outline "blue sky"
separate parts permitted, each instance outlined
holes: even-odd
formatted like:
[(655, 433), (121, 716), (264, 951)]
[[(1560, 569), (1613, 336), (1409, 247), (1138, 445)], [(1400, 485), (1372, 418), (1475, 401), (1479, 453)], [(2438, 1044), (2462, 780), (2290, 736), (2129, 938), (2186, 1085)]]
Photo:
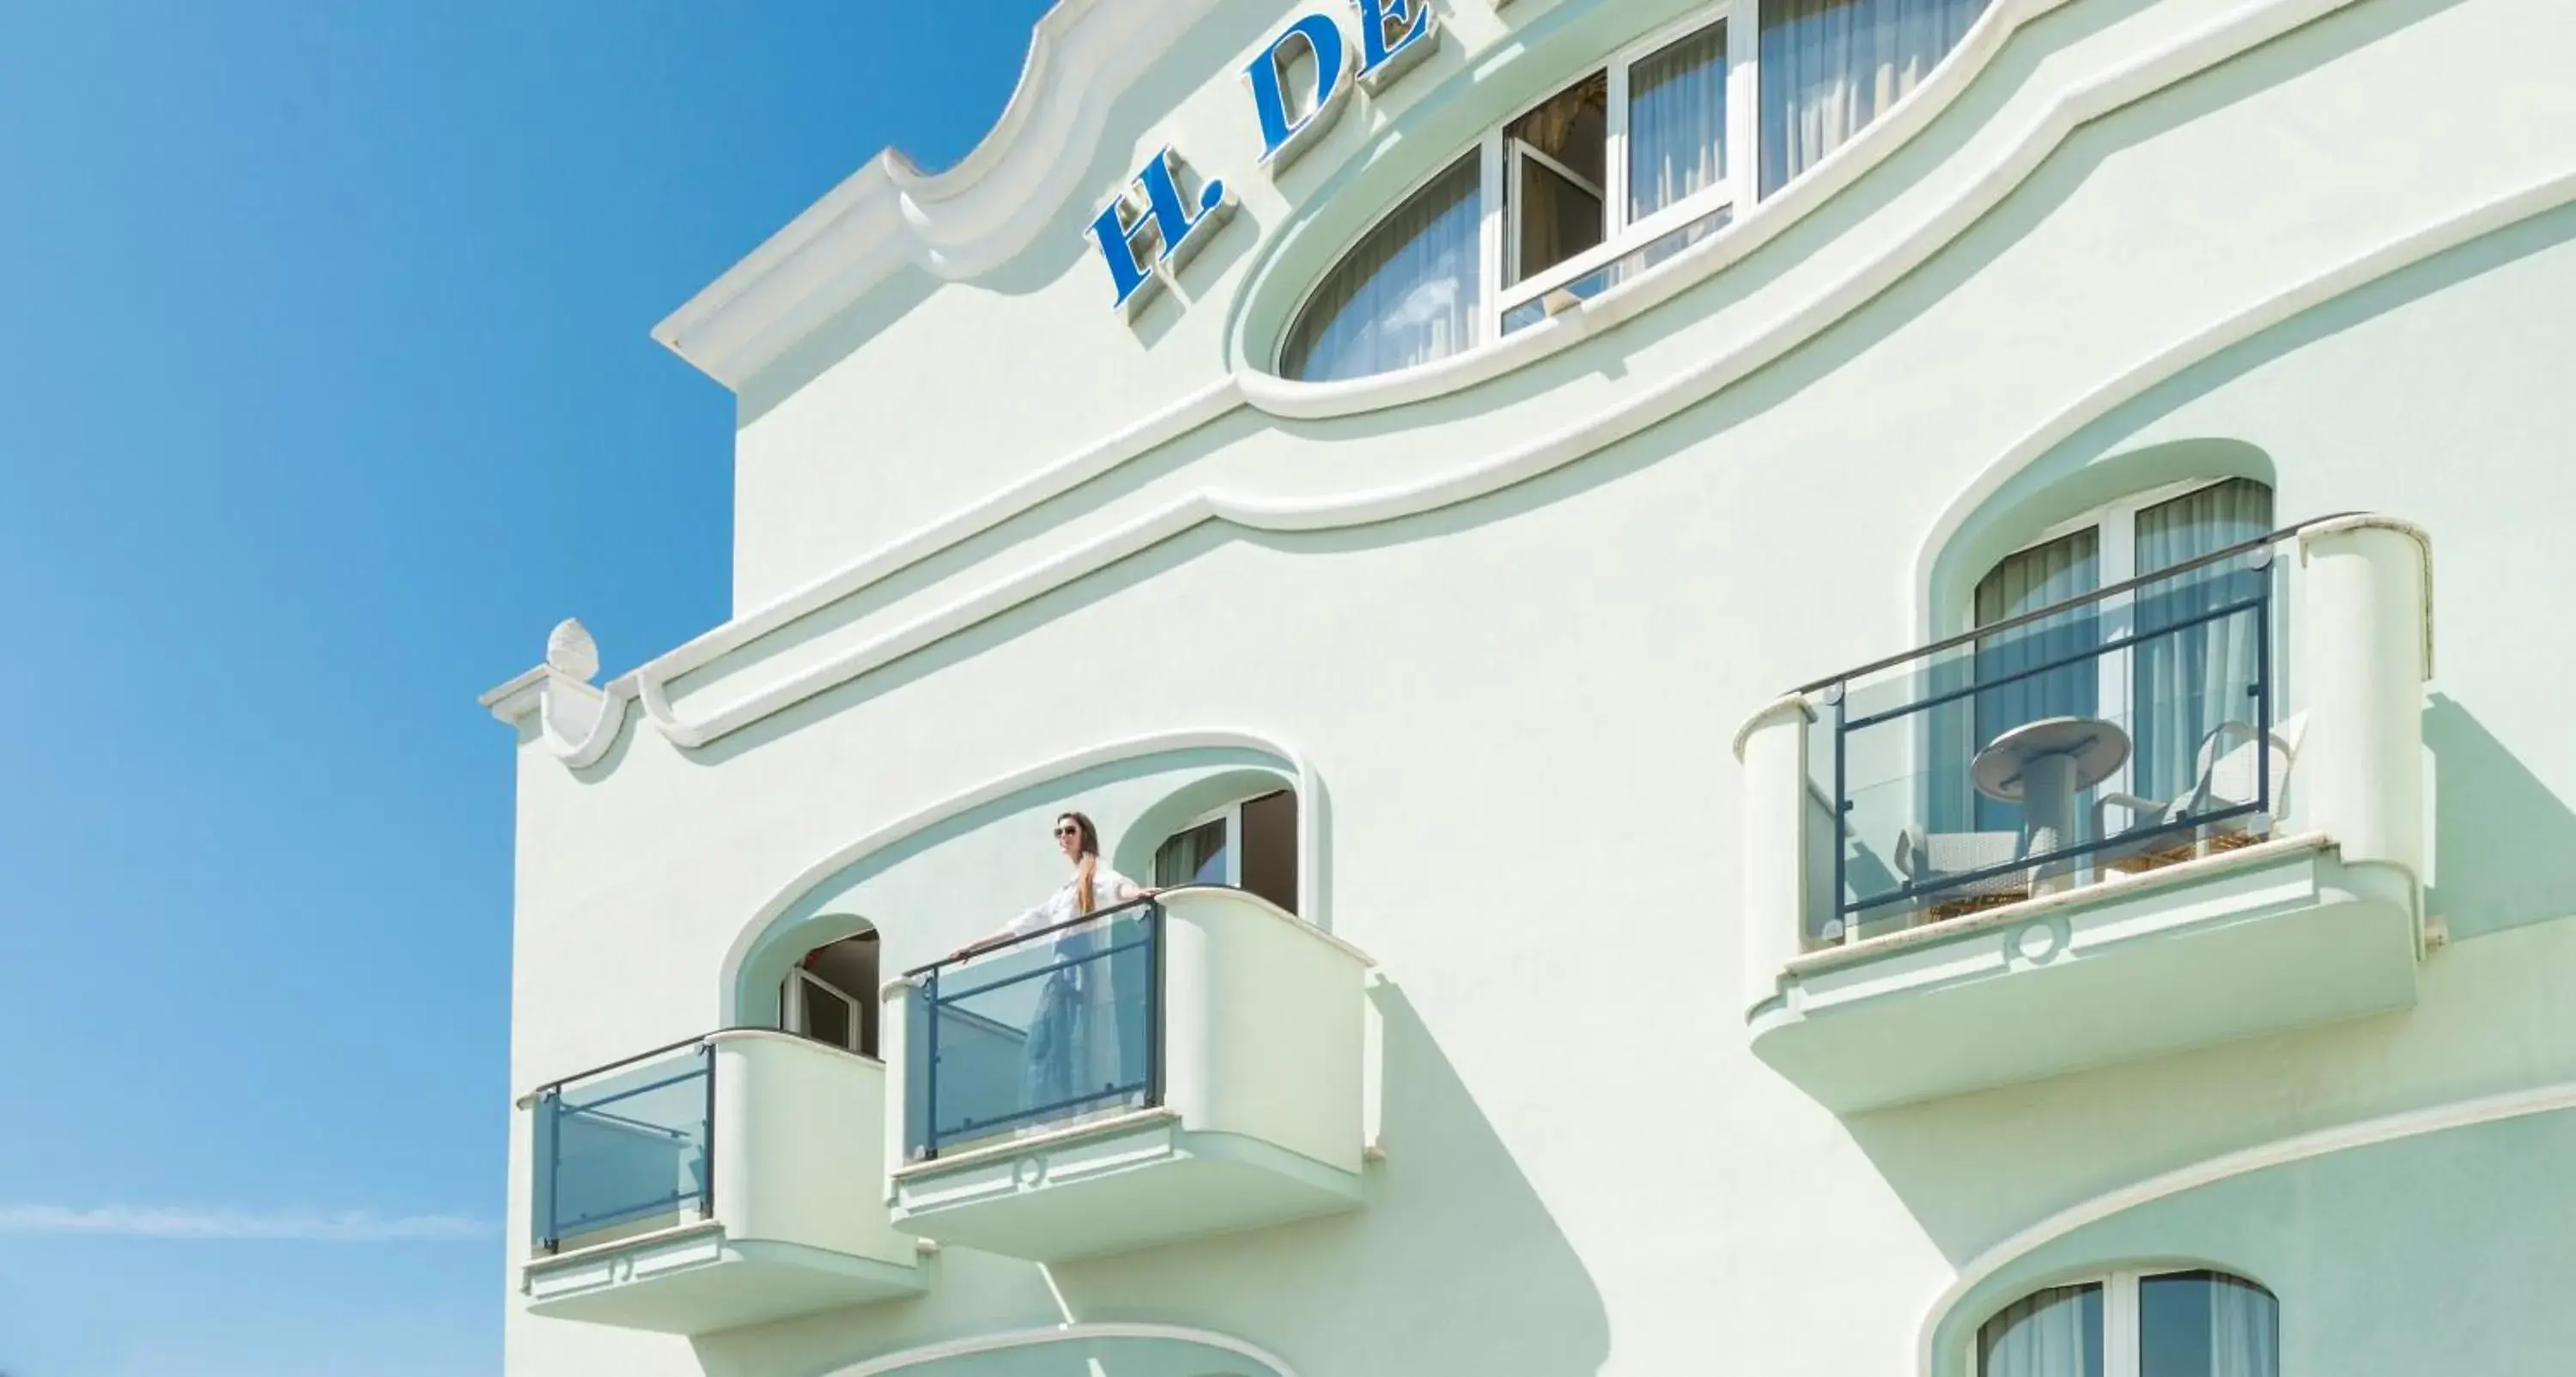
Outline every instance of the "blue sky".
[(459, 1377), (499, 1370), (510, 823), (508, 740), (473, 696), (534, 662), (555, 619), (583, 616), (614, 673), (721, 620), (728, 602), (731, 397), (649, 342), (649, 326), (887, 143), (935, 167), (962, 157), (1002, 108), (1043, 5), (525, 0), (421, 4), (7, 2), (0, 9), (0, 752), (0, 1025), (12, 1033), (0, 1088), (0, 1369), (14, 1377)]

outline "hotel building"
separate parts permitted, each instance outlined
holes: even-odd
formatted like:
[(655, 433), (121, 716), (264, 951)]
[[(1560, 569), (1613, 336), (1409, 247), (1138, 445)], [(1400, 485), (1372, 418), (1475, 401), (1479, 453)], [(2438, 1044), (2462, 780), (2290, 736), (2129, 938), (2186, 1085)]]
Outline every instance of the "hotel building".
[[(1060, 0), (997, 127), (944, 173), (881, 154), (661, 324), (659, 338), (739, 398), (733, 617), (611, 679), (577, 621), (484, 704), (516, 733), (517, 848), (506, 1346), (511, 1377), (1668, 1377), (2408, 1377), (2576, 1372), (2576, 635), (2576, 465), (2576, 80), (2576, 4), (2506, 0)], [(1067, 813), (1098, 838), (1091, 904), (1065, 892)]]

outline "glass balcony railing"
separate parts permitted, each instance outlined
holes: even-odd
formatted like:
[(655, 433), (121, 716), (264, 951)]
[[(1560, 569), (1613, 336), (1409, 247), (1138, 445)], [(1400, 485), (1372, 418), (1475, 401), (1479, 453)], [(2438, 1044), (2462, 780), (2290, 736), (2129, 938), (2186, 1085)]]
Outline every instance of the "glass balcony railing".
[(1161, 1103), (1163, 908), (1150, 898), (1109, 909), (972, 954), (910, 972), (922, 993), (912, 1007), (914, 1067), (907, 1118), (907, 1159), (918, 1162), (1002, 1136), (1021, 1135)]
[(1810, 951), (2126, 877), (2255, 841), (2269, 832), (2289, 787), (2303, 719), (2286, 711), (2280, 672), (2287, 643), (2270, 538), (2197, 557), (2128, 582), (1994, 621), (1974, 631), (1810, 687), (1820, 720), (1808, 739), (1808, 927), (1801, 944)]
[(831, 1308), (918, 1294), (926, 1287), (914, 1238), (897, 1231), (882, 1196), (889, 1122), (885, 1067), (869, 1058), (774, 1029), (729, 1027), (542, 1086), (521, 1102), (530, 1116), (530, 1247), (518, 1277), (531, 1314), (656, 1332), (698, 1334)]
[(1097, 1256), (1350, 1209), (1360, 1204), (1373, 1079), (1366, 954), (1248, 889), (1192, 884), (910, 972), (883, 987), (892, 1098), (903, 1117), (888, 1124), (886, 1194), (897, 1227), (938, 1243), (1042, 1262)]
[(544, 1089), (533, 1104), (535, 1161), (534, 1242), (540, 1252), (551, 1253), (570, 1243), (687, 1217), (706, 1218), (713, 1212), (710, 1152), (715, 1100), (715, 1063), (713, 1046), (697, 1039), (681, 1047), (661, 1050)]

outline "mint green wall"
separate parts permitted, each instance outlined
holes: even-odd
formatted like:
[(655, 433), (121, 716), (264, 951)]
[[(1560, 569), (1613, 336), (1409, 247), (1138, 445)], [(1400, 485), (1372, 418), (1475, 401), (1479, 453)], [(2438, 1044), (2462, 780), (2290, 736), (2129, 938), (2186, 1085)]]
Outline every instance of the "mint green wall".
[[(702, 1031), (724, 1016), (729, 953), (781, 898), (877, 923), (896, 966), (969, 937), (1050, 877), (1036, 796), (999, 805), (860, 874), (813, 873), (856, 840), (1035, 762), (1145, 733), (1234, 726), (1294, 745), (1322, 780), (1333, 928), (1383, 964), (1388, 1148), (1354, 1214), (1047, 1269), (952, 1249), (924, 1297), (684, 1341), (513, 1317), (513, 1376), (816, 1377), (930, 1342), (1078, 1319), (1163, 1320), (1244, 1336), (1307, 1376), (1650, 1377), (1697, 1370), (1872, 1377), (1909, 1375), (1928, 1308), (1967, 1266), (2032, 1224), (2163, 1172), (2343, 1123), (2576, 1077), (2576, 741), (2565, 696), (2576, 385), (2576, 94), (2557, 58), (2576, 43), (2576, 6), (2547, 0), (2072, 0), (2033, 16), (1917, 138), (1754, 252), (1652, 309), (1480, 382), (1313, 419), (1233, 405), (1005, 522), (678, 675), (655, 723), (634, 706), (597, 762), (566, 769), (541, 733), (522, 744), (513, 1086)], [(2431, 908), (2459, 939), (2427, 960), (2416, 1010), (1840, 1120), (1753, 1059), (1743, 1026), (1735, 724), (1787, 687), (1915, 645), (1982, 561), (2111, 484), (2228, 472), (2270, 477), (2284, 518), (2375, 508), (2432, 531), (2438, 662), (2423, 717), (2436, 809)], [(1249, 200), (1183, 322), (1150, 323), (1109, 363), (925, 392), (879, 350), (850, 352), (746, 438), (749, 586), (790, 584), (1100, 441), (1150, 403), (1223, 373), (1246, 282), (1288, 205)], [(929, 292), (885, 341), (962, 380), (984, 339), (1103, 339), (1094, 267), (1054, 240), (1006, 281)], [(1455, 151), (1397, 113), (1340, 129), (1297, 175), (1386, 188)], [(2215, 66), (2111, 90), (2027, 166), (1999, 161), (2073, 93), (2116, 80), (2139, 55), (2259, 21)], [(1234, 120), (1231, 56), (1293, 7), (1232, 5), (1166, 82)], [(862, 434), (960, 439), (959, 457), (856, 526), (838, 515), (904, 455), (846, 443)], [(2428, 1269), (2369, 1266), (2298, 1314), (2438, 1315), (2394, 1299)], [(1574, 5), (1457, 6), (1497, 63), (1514, 24), (1572, 33)], [(1560, 451), (1392, 514), (1367, 505), (1566, 438)], [(1139, 821), (1169, 795), (1133, 776), (1065, 787)], [(1940, 222), (1938, 208), (1989, 174), (2009, 188), (1991, 207)], [(1464, 47), (1416, 80), (1476, 101)], [(1801, 316), (1844, 273), (1878, 274), (1867, 291)], [(2431, 1180), (2490, 1175), (2473, 1145)], [(2532, 1267), (2567, 1290), (2569, 1259), (2541, 1252)]]
[(2161, 1199), (2075, 1231), (2013, 1263), (1964, 1299), (1940, 1329), (1941, 1377), (1967, 1377), (1964, 1357), (1983, 1318), (2033, 1289), (2121, 1267), (2159, 1270), (2209, 1266), (2257, 1280), (2281, 1302), (2281, 1370), (2285, 1377), (2424, 1377), (2428, 1374), (2516, 1374), (2560, 1371), (2576, 1349), (2576, 1311), (2566, 1292), (2576, 1269), (2576, 1111), (2561, 1111), (2436, 1132), (2262, 1169)]

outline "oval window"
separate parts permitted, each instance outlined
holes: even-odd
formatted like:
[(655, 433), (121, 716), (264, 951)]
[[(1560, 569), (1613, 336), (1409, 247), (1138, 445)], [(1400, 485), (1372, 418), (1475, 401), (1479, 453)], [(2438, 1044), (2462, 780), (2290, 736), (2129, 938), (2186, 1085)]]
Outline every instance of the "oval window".
[(1480, 200), (1478, 160), (1471, 155), (1453, 164), (1380, 221), (1324, 279), (1291, 328), (1282, 355), (1281, 374), (1299, 381), (1330, 381), (1360, 377), (1429, 362), (1463, 350), (1475, 340)]

